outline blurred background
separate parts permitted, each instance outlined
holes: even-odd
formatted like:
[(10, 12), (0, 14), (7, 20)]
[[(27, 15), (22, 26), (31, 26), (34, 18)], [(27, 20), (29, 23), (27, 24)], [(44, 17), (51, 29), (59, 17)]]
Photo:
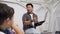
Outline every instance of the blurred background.
[(60, 0), (0, 0), (0, 3), (4, 3), (14, 8), (15, 12), (14, 17), (14, 21), (17, 25), (18, 23), (18, 25), (22, 30), (23, 32), (23, 29), (22, 16), (25, 12), (26, 14), (26, 4), (28, 3), (32, 3), (34, 6), (34, 11), (32, 12), (35, 12), (38, 16), (38, 20), (41, 21), (43, 20), (46, 12), (48, 11), (48, 13), (47, 17), (46, 22), (42, 24), (42, 25), (37, 27), (37, 30), (42, 33), (46, 33), (49, 34), (50, 33), (55, 34), (56, 31), (60, 32)]

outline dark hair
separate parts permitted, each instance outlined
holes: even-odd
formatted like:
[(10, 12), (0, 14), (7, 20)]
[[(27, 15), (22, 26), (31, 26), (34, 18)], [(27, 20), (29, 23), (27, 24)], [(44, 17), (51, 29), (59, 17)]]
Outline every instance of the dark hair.
[(30, 5), (31, 5), (33, 9), (33, 4), (29, 3), (25, 5), (27, 6), (26, 7), (28, 7)]
[(2, 25), (3, 24), (5, 19), (10, 18), (11, 20), (11, 18), (14, 14), (14, 9), (5, 4), (1, 3), (0, 4), (0, 25)]

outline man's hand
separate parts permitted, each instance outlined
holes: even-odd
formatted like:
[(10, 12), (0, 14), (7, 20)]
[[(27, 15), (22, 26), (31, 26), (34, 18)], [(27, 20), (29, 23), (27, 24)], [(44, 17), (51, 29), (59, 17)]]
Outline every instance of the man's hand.
[(29, 20), (27, 21), (26, 22), (25, 20), (24, 25), (30, 25), (31, 23), (31, 21)]
[(38, 20), (35, 16), (32, 21), (33, 22), (37, 22)]

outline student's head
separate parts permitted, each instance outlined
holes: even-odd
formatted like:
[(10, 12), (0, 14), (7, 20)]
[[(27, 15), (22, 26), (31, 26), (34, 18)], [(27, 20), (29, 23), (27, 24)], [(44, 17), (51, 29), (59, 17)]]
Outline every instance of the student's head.
[(27, 11), (30, 13), (33, 11), (33, 5), (31, 3), (27, 3), (29, 4), (26, 4)]
[(0, 26), (10, 27), (8, 26), (12, 25), (13, 21), (14, 9), (5, 4), (1, 3), (0, 4)]

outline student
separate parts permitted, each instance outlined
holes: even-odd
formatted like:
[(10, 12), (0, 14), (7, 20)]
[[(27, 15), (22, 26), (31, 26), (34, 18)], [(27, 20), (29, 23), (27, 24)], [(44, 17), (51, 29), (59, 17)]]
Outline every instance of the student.
[(8, 5), (1, 3), (0, 4), (0, 34), (11, 34), (11, 33), (8, 28), (8, 27), (12, 27), (14, 30), (16, 34), (23, 34), (23, 31), (22, 33), (21, 29), (18, 28), (16, 24), (13, 23), (14, 13), (14, 9), (13, 8), (8, 6)]
[[(37, 15), (33, 12), (33, 5), (31, 3), (26, 4), (27, 13), (26, 13), (23, 15), (22, 20), (23, 21), (23, 24), (24, 26), (23, 26), (24, 28), (23, 28), (26, 34), (32, 34), (33, 33), (33, 34), (41, 34), (36, 29), (37, 26), (41, 25), (42, 23), (44, 23), (46, 19), (46, 16), (45, 16), (45, 19), (43, 21), (40, 22), (38, 22), (38, 18)], [(46, 15), (47, 15), (47, 14)]]

